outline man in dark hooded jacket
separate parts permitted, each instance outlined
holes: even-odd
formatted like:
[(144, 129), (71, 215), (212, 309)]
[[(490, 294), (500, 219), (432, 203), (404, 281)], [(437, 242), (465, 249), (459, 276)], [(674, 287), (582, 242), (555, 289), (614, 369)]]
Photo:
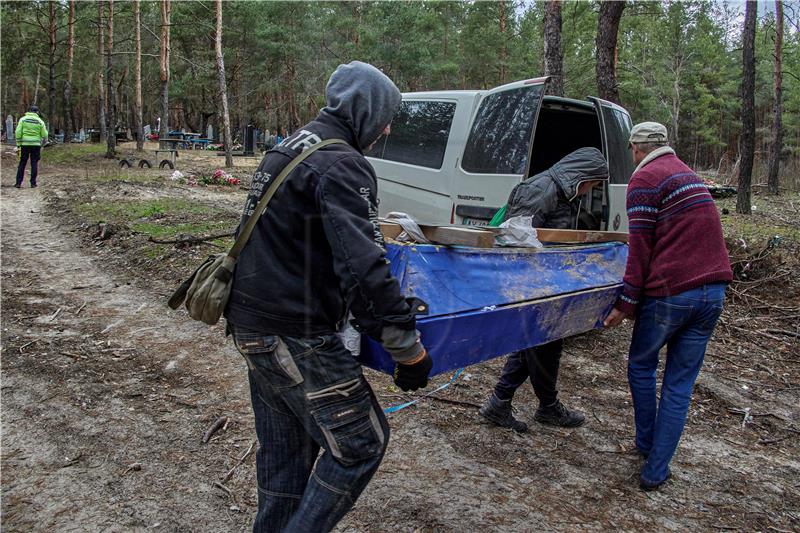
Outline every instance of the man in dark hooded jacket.
[[(600, 151), (595, 148), (580, 148), (563, 158), (549, 169), (522, 182), (513, 189), (509, 197), (506, 217), (523, 216), (532, 216), (532, 227), (567, 229), (575, 227), (580, 210), (575, 201), (595, 186), (608, 180), (609, 173), (605, 159)], [(558, 399), (557, 378), (564, 341), (560, 339), (509, 355), (493, 393), (479, 411), (481, 415), (496, 425), (507, 427), (519, 432), (527, 432), (527, 424), (515, 418), (512, 413), (511, 401), (516, 390), (529, 378), (540, 404), (533, 417), (540, 423), (566, 427), (577, 427), (584, 423), (585, 418), (582, 413), (566, 408)]]
[(362, 152), (389, 130), (389, 125), (401, 102), (401, 94), (389, 78), (369, 64), (354, 62), (337, 67), (326, 87), (327, 106), (314, 119), (267, 153), (256, 172), (241, 221), (247, 220), (271, 179), (304, 149), (327, 139), (344, 139), (348, 144), (333, 144), (316, 151), (292, 171), (271, 200), (239, 258), (225, 315), (236, 345), (248, 364), (252, 404), (260, 446), (257, 455), (259, 509), (253, 531), (329, 532), (350, 509), (379, 466), (388, 443), (390, 428), (358, 362), (337, 336), (351, 313), (356, 327), (380, 342), (396, 361), (395, 383), (405, 391), (426, 386), (432, 363), (420, 341), (414, 314), (425, 311), (424, 302), (403, 299), (398, 282), (390, 274), (377, 217), (377, 177)]

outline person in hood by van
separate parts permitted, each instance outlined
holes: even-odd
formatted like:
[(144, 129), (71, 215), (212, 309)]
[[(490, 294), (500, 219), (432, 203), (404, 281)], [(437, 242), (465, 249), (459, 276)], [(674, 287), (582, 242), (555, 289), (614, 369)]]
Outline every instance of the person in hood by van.
[(30, 184), (32, 188), (37, 187), (38, 165), (41, 155), (41, 147), (43, 143), (48, 137), (48, 132), (45, 123), (39, 116), (39, 110), (37, 106), (33, 105), (29, 110), (19, 121), (15, 131), (15, 135), (17, 144), (20, 148), (20, 156), (16, 178), (15, 187), (20, 189), (24, 180), (25, 169), (29, 158), (31, 162), (30, 179)]
[[(597, 148), (585, 147), (570, 153), (549, 169), (518, 184), (510, 194), (505, 218), (520, 216), (532, 216), (533, 227), (564, 229), (574, 228), (579, 212), (576, 200), (596, 186), (608, 180), (609, 171), (603, 154)], [(517, 352), (508, 356), (499, 380), (493, 392), (479, 411), (482, 416), (498, 426), (510, 428), (518, 432), (525, 432), (529, 429), (526, 423), (514, 417), (511, 404), (515, 391), (529, 378), (539, 402), (533, 419), (544, 424), (566, 427), (576, 427), (584, 424), (585, 416), (578, 411), (569, 409), (558, 400), (557, 379), (563, 347), (563, 339), (552, 342)]]
[[(607, 327), (617, 326), (627, 317), (635, 320), (628, 358), (628, 379), (633, 401), (637, 451), (646, 459), (640, 473), (640, 487), (644, 490), (656, 490), (670, 478), (669, 466), (683, 432), (694, 384), (703, 363), (706, 347), (722, 310), (726, 286), (732, 279), (732, 272), (719, 216), (710, 193), (700, 178), (668, 147), (667, 127), (655, 122), (644, 122), (634, 126), (631, 131), (629, 146), (636, 167), (627, 189), (627, 211), (629, 219), (629, 249), (622, 293), (605, 321)], [(657, 371), (660, 349), (667, 345), (660, 399), (657, 403)]]
[(268, 152), (255, 173), (241, 220), (246, 221), (273, 177), (306, 148), (327, 139), (343, 139), (347, 144), (332, 144), (313, 153), (292, 172), (276, 192), (239, 257), (225, 314), (236, 346), (246, 360), (258, 439), (257, 468), (259, 507), (253, 531), (323, 532), (331, 530), (353, 505), (377, 469), (388, 444), (390, 427), (360, 365), (337, 334), (352, 314), (356, 328), (380, 342), (396, 361), (395, 384), (405, 391), (426, 387), (432, 362), (419, 338), (414, 315), (427, 310), (423, 301), (403, 298), (398, 281), (390, 274), (377, 216), (377, 177), (362, 152), (390, 131), (390, 124), (401, 103), (401, 94), (393, 82), (374, 66), (356, 61), (337, 67), (326, 87), (326, 104), (317, 117)]

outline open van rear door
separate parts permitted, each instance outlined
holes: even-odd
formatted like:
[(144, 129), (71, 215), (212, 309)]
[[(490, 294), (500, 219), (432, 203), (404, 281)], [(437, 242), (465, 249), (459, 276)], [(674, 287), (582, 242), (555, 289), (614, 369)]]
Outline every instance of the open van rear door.
[(606, 229), (610, 231), (628, 232), (628, 222), (626, 212), (626, 196), (628, 183), (635, 167), (628, 146), (632, 124), (630, 116), (625, 109), (612, 102), (589, 96), (588, 100), (592, 101), (595, 105), (600, 123), (603, 146), (603, 152), (609, 165), (610, 177), (607, 196), (608, 204), (608, 216), (604, 218), (606, 222)]
[(528, 172), (534, 130), (548, 77), (513, 82), (484, 93), (470, 122), (470, 129), (463, 154), (457, 166), (452, 195), (456, 223), (479, 225), (486, 225), (499, 208), (506, 204), (510, 191)]

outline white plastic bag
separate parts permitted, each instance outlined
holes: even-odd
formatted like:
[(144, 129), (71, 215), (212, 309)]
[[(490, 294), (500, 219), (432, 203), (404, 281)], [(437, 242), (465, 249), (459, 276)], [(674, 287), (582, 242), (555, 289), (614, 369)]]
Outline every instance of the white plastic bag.
[(517, 216), (509, 219), (504, 222), (498, 227), (499, 231), (495, 237), (496, 246), (515, 247), (525, 247), (542, 248), (543, 244), (538, 240), (536, 230), (532, 225), (532, 216)]
[(351, 352), (354, 357), (358, 357), (360, 355), (361, 341), (361, 334), (350, 324), (349, 320), (353, 318), (351, 313), (342, 330), (337, 334), (347, 350)]
[(401, 226), (403, 230), (395, 239), (396, 241), (403, 242), (429, 243), (430, 242), (424, 235), (418, 224), (408, 214), (400, 212), (389, 212), (385, 218), (380, 219), (380, 221), (395, 223)]

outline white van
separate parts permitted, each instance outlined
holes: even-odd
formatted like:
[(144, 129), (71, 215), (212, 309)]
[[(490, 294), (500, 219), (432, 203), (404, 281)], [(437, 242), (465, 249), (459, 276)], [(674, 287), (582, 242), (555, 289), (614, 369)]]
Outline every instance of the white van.
[(627, 231), (628, 225), (625, 210), (626, 187), (634, 167), (628, 148), (631, 120), (628, 112), (618, 105), (593, 97), (583, 101), (544, 95), (547, 77), (515, 82), (487, 91), (441, 91), (404, 93), (402, 106), (392, 123), (390, 135), (380, 140), (367, 154), (379, 177), (379, 208), (381, 216), (392, 211), (405, 212), (420, 223), (486, 225), (498, 209), (507, 203), (509, 192), (517, 183), (550, 167), (564, 156), (580, 147), (591, 146), (601, 150), (609, 163), (610, 181), (604, 189), (597, 188), (581, 201), (581, 212), (573, 224), (575, 228)]

